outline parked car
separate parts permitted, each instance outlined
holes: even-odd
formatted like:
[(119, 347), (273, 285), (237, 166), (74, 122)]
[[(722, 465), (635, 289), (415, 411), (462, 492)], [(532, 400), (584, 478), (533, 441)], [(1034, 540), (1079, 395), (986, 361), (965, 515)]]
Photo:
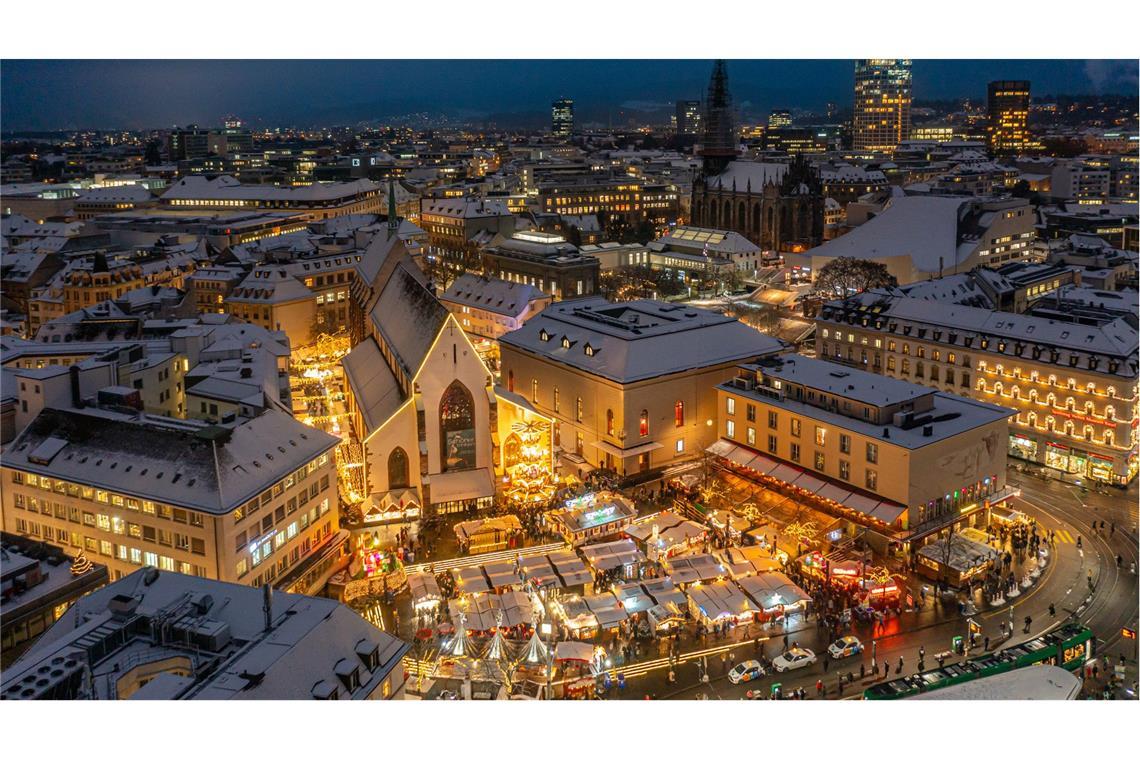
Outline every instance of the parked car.
[(757, 660), (748, 660), (738, 664), (729, 671), (728, 676), (728, 680), (734, 685), (743, 682), (753, 681), (765, 675), (765, 671), (761, 665)]
[(828, 653), (832, 659), (841, 659), (861, 653), (863, 650), (863, 646), (858, 638), (854, 636), (849, 635), (840, 638), (831, 644), (828, 649)]
[(789, 670), (793, 670), (809, 666), (813, 664), (817, 661), (817, 657), (810, 649), (800, 648), (793, 648), (773, 660), (773, 666), (776, 672), (782, 673)]

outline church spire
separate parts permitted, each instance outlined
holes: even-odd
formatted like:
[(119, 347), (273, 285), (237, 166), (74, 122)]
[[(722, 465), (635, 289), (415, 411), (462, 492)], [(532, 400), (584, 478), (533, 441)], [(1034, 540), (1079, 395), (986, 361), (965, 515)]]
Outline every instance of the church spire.
[(387, 222), (388, 234), (389, 239), (397, 233), (399, 225), (399, 221), (396, 214), (396, 205), (394, 189), (394, 179), (389, 176), (388, 191), (388, 218)]
[(728, 87), (727, 69), (724, 60), (717, 60), (710, 78), (705, 107), (704, 131), (700, 153), (703, 159), (704, 170), (706, 174), (714, 175), (723, 172), (729, 162), (737, 156), (738, 139), (735, 130), (732, 100)]

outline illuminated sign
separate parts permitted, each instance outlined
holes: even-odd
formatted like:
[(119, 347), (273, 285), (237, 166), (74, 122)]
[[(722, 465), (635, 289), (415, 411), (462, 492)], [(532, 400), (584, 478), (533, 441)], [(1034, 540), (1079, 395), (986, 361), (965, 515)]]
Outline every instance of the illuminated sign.
[(584, 513), (581, 520), (583, 526), (592, 525), (606, 520), (614, 515), (617, 509), (616, 505), (612, 504), (603, 508)]
[(1083, 660), (1087, 658), (1089, 654), (1086, 643), (1079, 643), (1064, 649), (1062, 662), (1065, 664), (1078, 660)]
[(594, 504), (596, 500), (596, 494), (591, 492), (575, 498), (569, 499), (565, 502), (565, 506), (569, 509), (576, 509)]
[(1123, 627), (1121, 633), (1123, 638), (1137, 640), (1137, 631), (1133, 628)]

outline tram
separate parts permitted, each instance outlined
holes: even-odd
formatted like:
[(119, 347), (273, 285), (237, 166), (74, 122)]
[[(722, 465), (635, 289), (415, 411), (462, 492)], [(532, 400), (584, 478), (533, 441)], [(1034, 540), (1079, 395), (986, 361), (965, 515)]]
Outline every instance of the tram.
[(906, 698), (941, 688), (1034, 665), (1054, 665), (1070, 671), (1077, 671), (1092, 657), (1094, 636), (1091, 630), (1078, 623), (1066, 623), (1055, 630), (1002, 650), (939, 668), (873, 685), (863, 692), (864, 699), (875, 700)]

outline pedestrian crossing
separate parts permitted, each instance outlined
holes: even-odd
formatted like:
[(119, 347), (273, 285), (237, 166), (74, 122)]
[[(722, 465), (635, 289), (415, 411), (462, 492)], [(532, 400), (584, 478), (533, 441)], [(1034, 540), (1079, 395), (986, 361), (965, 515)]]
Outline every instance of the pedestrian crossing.
[(1076, 539), (1068, 530), (1062, 529), (1057, 529), (1055, 532), (1055, 536), (1057, 543), (1072, 544), (1076, 544)]

